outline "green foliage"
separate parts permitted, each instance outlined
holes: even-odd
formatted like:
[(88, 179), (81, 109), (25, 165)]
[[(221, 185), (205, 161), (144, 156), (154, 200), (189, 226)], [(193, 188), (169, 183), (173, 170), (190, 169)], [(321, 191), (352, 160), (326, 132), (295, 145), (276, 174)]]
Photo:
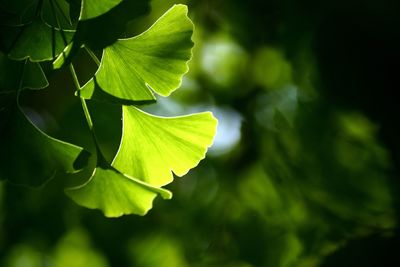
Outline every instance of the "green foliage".
[(112, 163), (112, 167), (105, 168), (97, 167), (87, 184), (67, 191), (68, 195), (78, 203), (89, 208), (98, 208), (104, 211), (105, 215), (109, 217), (114, 217), (129, 213), (144, 214), (152, 207), (152, 202), (158, 192), (163, 198), (171, 198), (173, 194), (159, 187), (172, 182), (173, 178), (172, 170), (177, 176), (183, 176), (201, 160), (205, 157), (206, 150), (211, 144), (215, 133), (216, 121), (211, 113), (200, 113), (187, 116), (167, 118), (153, 116), (143, 112), (136, 108), (125, 106), (123, 110), (123, 129), (120, 147)]
[[(9, 130), (11, 111), (18, 111), (46, 135), (81, 146), (92, 153), (87, 166), (80, 173), (69, 174), (61, 170), (41, 187), (16, 186), (7, 181), (0, 181), (0, 266), (93, 266), (248, 267), (400, 266), (399, 199), (400, 133), (395, 114), (400, 114), (400, 107), (391, 93), (398, 83), (396, 61), (400, 39), (395, 25), (400, 25), (399, 1), (347, 1), (203, 0), (124, 0), (102, 15), (86, 20), (79, 20), (81, 0), (43, 0), (40, 19), (56, 29), (75, 30), (73, 38), (53, 60), (41, 62), (8, 59), (5, 42), (0, 42), (4, 66), (0, 73), (0, 129), (10, 137), (17, 132)], [(195, 25), (193, 54), (180, 88), (167, 97), (158, 96), (157, 87), (149, 83), (158, 73), (141, 75), (140, 88), (148, 90), (157, 100), (157, 105), (147, 105), (156, 99), (141, 101), (117, 97), (112, 87), (106, 88), (107, 80), (98, 81), (99, 67), (88, 53), (98, 56), (121, 40), (134, 40), (177, 2), (187, 4)], [(1, 0), (1, 39), (10, 36), (6, 26), (20, 27), (28, 24), (39, 1)], [(219, 118), (218, 133), (207, 157), (183, 179), (173, 177), (190, 168), (201, 158), (216, 124), (207, 113), (178, 117), (171, 117), (210, 109)], [(70, 22), (52, 20), (50, 3), (67, 3)], [(84, 96), (93, 126), (93, 132), (87, 127), (79, 96)], [(79, 79), (75, 96), (68, 66), (72, 61)], [(2, 171), (18, 170), (22, 165), (7, 158), (8, 166), (0, 164)], [(186, 145), (194, 140), (194, 136), (204, 140), (201, 147), (194, 142), (189, 155)], [(124, 216), (108, 219), (98, 209), (111, 218), (132, 212), (143, 214), (152, 207), (146, 216)], [(191, 138), (185, 135), (201, 125), (205, 120), (204, 129)], [(179, 21), (186, 21), (186, 12), (182, 6)], [(14, 149), (1, 138), (0, 148)], [(72, 166), (78, 170), (86, 152)], [(20, 90), (17, 110), (15, 88), (35, 90)], [(127, 64), (118, 74), (124, 75), (131, 66)], [(187, 161), (175, 159), (185, 153)], [(30, 79), (36, 75), (46, 79)], [(99, 65), (107, 62), (99, 58)]]
[(33, 20), (30, 24), (12, 29), (14, 31), (19, 33), (12, 43), (9, 44), (9, 48), (8, 55), (10, 59), (21, 60), (28, 58), (31, 62), (36, 62), (52, 60), (54, 58), (63, 50), (65, 42), (70, 42), (74, 33), (71, 32), (58, 30), (49, 26), (40, 20)]
[(16, 61), (8, 59), (4, 54), (0, 52), (0, 83), (0, 93), (10, 93), (14, 92), (16, 88), (27, 89), (25, 88), (34, 89), (42, 89), (48, 87), (48, 82), (44, 73), (39, 63), (29, 61), (29, 60), (20, 61)]
[[(187, 8), (182, 5), (177, 5), (164, 14), (150, 29), (143, 33), (132, 38), (119, 40), (104, 50), (102, 61), (94, 79), (102, 90), (113, 96), (125, 100), (139, 101), (154, 100), (155, 98), (149, 87), (157, 93), (163, 96), (167, 96), (180, 86), (182, 75), (188, 71), (187, 61), (191, 58), (191, 49), (193, 45), (191, 38), (193, 30), (193, 24), (187, 16)], [(92, 98), (94, 88), (91, 84), (94, 80), (90, 80), (88, 85), (82, 89), (81, 95), (88, 99)], [(126, 88), (137, 88), (134, 90), (126, 90)]]
[[(147, 101), (156, 102), (155, 92), (166, 97), (181, 85), (182, 77), (188, 70), (187, 64), (191, 57), (193, 25), (187, 15), (187, 6), (175, 5), (162, 16), (150, 29), (139, 35), (126, 39), (118, 39), (112, 32), (119, 32), (118, 28), (106, 28), (111, 34), (104, 33), (105, 42), (94, 27), (101, 27), (102, 23), (129, 5), (142, 8), (132, 13), (137, 15), (146, 10), (147, 1), (103, 1), (81, 0), (80, 17), (76, 17), (77, 1), (51, 0), (27, 3), (22, 0), (17, 2), (3, 1), (1, 6), (4, 11), (4, 34), (1, 39), (2, 51), (0, 59), (1, 126), (0, 178), (16, 184), (35, 186), (41, 185), (54, 176), (56, 172), (75, 172), (87, 166), (89, 153), (80, 147), (54, 138), (42, 131), (21, 107), (20, 100), (24, 95), (23, 88), (40, 89), (48, 86), (47, 78), (38, 62), (50, 62), (57, 69), (69, 67), (76, 87), (76, 96), (80, 99), (87, 123), (95, 145), (96, 164), (92, 175), (84, 184), (67, 190), (67, 195), (80, 205), (90, 208), (102, 210), (107, 217), (116, 217), (125, 214), (146, 214), (152, 207), (154, 198), (159, 194), (169, 200), (173, 194), (162, 187), (173, 180), (172, 172), (181, 177), (204, 158), (207, 148), (212, 144), (216, 129), (216, 120), (211, 113), (202, 113), (179, 117), (165, 118), (152, 116), (131, 105)], [(100, 90), (107, 96), (106, 101), (123, 104), (123, 127), (120, 148), (112, 164), (105, 159), (92, 118), (85, 99), (97, 99), (95, 90)], [(82, 89), (71, 61), (77, 56), (82, 46), (98, 65), (97, 71)], [(90, 48), (97, 41), (104, 47), (101, 63)], [(121, 17), (115, 22), (123, 27), (133, 17), (125, 16), (121, 11)], [(53, 74), (47, 67), (46, 75)]]
[[(82, 148), (56, 139), (49, 136), (36, 127), (26, 116), (19, 106), (16, 104), (2, 112), (3, 117), (7, 113), (7, 120), (0, 134), (1, 140), (5, 140), (2, 144), (2, 150), (0, 156), (1, 166), (0, 173), (0, 177), (6, 177), (9, 181), (17, 184), (38, 186), (42, 184), (54, 175), (57, 170), (68, 172), (74, 172), (81, 168), (81, 158), (86, 156)], [(11, 168), (6, 166), (13, 166), (16, 162), (19, 168)]]
[(89, 181), (85, 184), (76, 188), (68, 189), (67, 193), (74, 201), (83, 206), (94, 209), (101, 209), (107, 217), (116, 217), (125, 214), (134, 214), (144, 215), (151, 209), (154, 198), (159, 194), (165, 199), (169, 199), (173, 196), (169, 191), (159, 188), (129, 176), (122, 174), (115, 170), (111, 169), (104, 169), (100, 167), (97, 167)]
[(93, 0), (82, 0), (81, 9), (81, 13), (79, 19), (82, 20), (86, 20), (94, 18), (99, 16), (107, 12), (114, 7), (119, 4), (122, 0), (95, 1)]
[(148, 183), (159, 186), (165, 185), (171, 182), (173, 178), (172, 172), (179, 176), (183, 176), (201, 160), (205, 157), (206, 150), (211, 144), (215, 133), (217, 121), (210, 112), (193, 114), (188, 116), (174, 117), (169, 118), (153, 116), (131, 107), (123, 107), (123, 130), (121, 144), (112, 165), (119, 170), (132, 176), (137, 177)]

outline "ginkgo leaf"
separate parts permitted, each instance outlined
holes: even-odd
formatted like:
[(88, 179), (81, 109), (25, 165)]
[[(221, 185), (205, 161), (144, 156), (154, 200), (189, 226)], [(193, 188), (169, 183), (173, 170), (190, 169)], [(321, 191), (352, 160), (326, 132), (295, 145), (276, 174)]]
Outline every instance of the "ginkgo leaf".
[(57, 29), (65, 29), (72, 30), (75, 28), (70, 18), (70, 8), (69, 3), (65, 0), (44, 0), (42, 6), (42, 11), (41, 15), (43, 20), (49, 25)]
[(49, 84), (45, 75), (39, 63), (35, 62), (31, 62), (28, 60), (26, 60), (23, 72), (21, 89), (42, 89), (48, 86)]
[(38, 186), (54, 176), (57, 171), (63, 171), (72, 173), (77, 171), (86, 165), (88, 153), (80, 147), (58, 140), (46, 134), (34, 125), (16, 104), (8, 108), (3, 107), (0, 111), (0, 117), (3, 119), (7, 118), (6, 122), (0, 130), (0, 179), (7, 179), (13, 183), (34, 186)]
[(107, 12), (117, 5), (123, 1), (124, 0), (82, 0), (81, 8), (81, 12), (79, 20), (85, 20), (92, 19), (101, 15)]
[(79, 47), (83, 44), (94, 50), (100, 50), (114, 43), (119, 38), (126, 35), (127, 30), (126, 25), (128, 22), (138, 17), (147, 13), (150, 9), (150, 0), (125, 0), (120, 3), (105, 13), (100, 16), (86, 20), (81, 20), (79, 21), (74, 40), (75, 45)]
[(39, 20), (35, 20), (31, 23), (20, 27), (13, 27), (8, 29), (17, 33), (15, 38), (7, 40), (12, 42), (8, 44), (9, 53), (8, 54), (10, 58), (17, 60), (21, 60), (29, 58), (30, 61), (35, 62), (51, 60), (57, 56), (71, 40), (74, 32), (64, 30), (62, 32), (51, 27)]
[(71, 41), (58, 56), (53, 62), (52, 65), (53, 69), (59, 69), (63, 66), (68, 64), (71, 63), (72, 58), (72, 54), (75, 55), (75, 53), (81, 48), (74, 45), (74, 41)]
[(119, 98), (112, 95), (100, 89), (96, 81), (96, 78), (91, 78), (86, 84), (82, 86), (81, 90), (77, 91), (76, 94), (86, 99), (95, 99), (99, 101), (108, 102), (113, 103), (111, 102), (116, 102), (120, 104), (126, 105), (130, 105), (134, 104), (139, 105), (146, 104), (150, 104), (156, 102), (156, 100), (154, 99), (139, 101), (135, 101), (124, 99)]
[[(72, 30), (74, 28), (70, 18), (70, 3), (66, 0), (18, 0), (20, 1), (12, 0), (2, 0), (0, 3), (2, 8), (11, 15), (13, 19), (6, 21), (6, 25), (12, 25), (14, 26), (23, 25), (32, 21), (37, 15), (40, 6), (40, 14), (43, 21), (49, 25), (55, 28), (60, 29), (68, 29)], [(14, 23), (7, 23), (8, 21), (12, 21)]]
[(154, 198), (159, 194), (165, 199), (169, 199), (173, 196), (170, 191), (152, 186), (139, 180), (117, 172), (116, 170), (97, 167), (88, 181), (84, 185), (66, 190), (67, 195), (80, 205), (93, 209), (101, 209), (106, 217), (117, 217), (126, 214), (132, 214), (145, 215), (151, 209)]
[[(150, 88), (160, 95), (167, 96), (181, 85), (182, 76), (188, 71), (187, 63), (191, 57), (193, 25), (187, 14), (187, 7), (184, 5), (174, 5), (171, 9), (166, 12), (151, 28), (136, 37), (119, 40), (104, 50), (100, 66), (95, 76), (97, 82), (101, 89), (109, 94), (121, 99), (136, 101), (154, 100), (155, 98)], [(94, 95), (85, 93), (86, 88), (82, 88), (82, 95)]]
[(157, 186), (161, 186), (169, 183), (173, 180), (173, 176), (172, 172), (179, 176), (183, 176), (192, 168), (196, 166), (205, 156), (207, 149), (212, 144), (216, 131), (217, 121), (213, 116), (211, 112), (206, 112), (184, 116), (167, 118), (155, 116), (144, 112), (134, 107), (123, 106), (123, 130), (121, 143), (117, 154), (112, 164), (119, 171), (130, 176), (139, 178), (145, 182)]
[[(126, 24), (132, 20), (147, 13), (150, 9), (150, 0), (143, 0), (139, 1), (135, 0), (125, 0), (107, 12), (98, 17), (87, 20), (82, 20), (78, 23), (73, 40), (58, 58), (56, 62), (54, 62), (53, 68), (57, 69), (70, 63), (72, 59), (82, 47), (83, 45), (93, 50), (100, 50), (112, 44), (126, 32)], [(71, 9), (75, 8), (74, 2), (70, 2)]]
[(23, 89), (27, 88), (32, 89), (40, 89), (44, 88), (48, 86), (48, 82), (44, 73), (39, 63), (27, 61), (17, 61), (11, 60), (1, 53), (0, 54), (0, 93), (15, 92), (19, 88)]

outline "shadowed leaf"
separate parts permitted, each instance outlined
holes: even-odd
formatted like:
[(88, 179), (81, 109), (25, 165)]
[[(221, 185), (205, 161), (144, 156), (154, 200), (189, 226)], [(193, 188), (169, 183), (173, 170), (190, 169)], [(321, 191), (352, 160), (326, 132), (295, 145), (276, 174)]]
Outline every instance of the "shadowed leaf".
[(48, 86), (48, 82), (44, 73), (39, 63), (31, 62), (27, 60), (25, 61), (16, 61), (8, 59), (6, 56), (0, 53), (0, 93), (15, 92), (19, 88), (23, 89), (27, 88), (32, 89), (42, 89)]
[[(124, 0), (116, 6), (111, 9), (107, 12), (97, 17), (86, 20), (81, 20), (79, 21), (74, 39), (75, 46), (78, 48), (83, 44), (95, 50), (100, 50), (112, 44), (126, 32), (126, 24), (130, 21), (142, 15), (146, 14), (149, 10), (149, 0), (143, 0), (139, 1), (135, 0)], [(100, 8), (99, 4), (96, 5)]]
[(65, 0), (44, 0), (42, 8), (42, 19), (49, 25), (57, 29), (74, 30), (76, 25), (73, 24), (70, 18), (70, 8), (69, 3)]
[[(37, 128), (17, 105), (14, 105), (9, 108), (2, 108), (0, 111), (0, 117), (7, 118), (4, 126), (0, 130), (0, 141), (1, 145), (0, 158), (0, 179), (8, 179), (11, 183), (34, 186), (38, 186), (54, 176), (57, 171), (63, 171), (72, 173), (77, 171), (75, 162), (79, 156), (79, 161), (82, 160), (82, 153), (88, 154), (82, 148), (56, 139), (49, 136)], [(80, 162), (80, 167), (82, 167), (82, 162)]]
[(3, 45), (8, 52), (9, 57), (16, 60), (21, 60), (29, 58), (30, 61), (35, 62), (51, 60), (57, 56), (71, 40), (74, 32), (66, 31), (62, 32), (50, 27), (38, 19), (29, 24), (21, 27), (7, 27), (7, 36), (13, 36), (13, 38), (5, 38)]

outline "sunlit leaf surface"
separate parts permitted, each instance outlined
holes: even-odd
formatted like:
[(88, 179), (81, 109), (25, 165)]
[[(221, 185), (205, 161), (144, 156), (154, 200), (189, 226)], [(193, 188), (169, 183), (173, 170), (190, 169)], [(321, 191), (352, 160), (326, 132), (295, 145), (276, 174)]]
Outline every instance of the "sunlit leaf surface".
[(172, 172), (179, 176), (183, 176), (192, 168), (196, 166), (204, 158), (208, 147), (212, 144), (216, 129), (217, 121), (210, 112), (201, 113), (178, 117), (165, 118), (151, 115), (133, 107), (123, 106), (123, 134), (121, 144), (117, 155), (113, 162), (113, 166), (120, 171), (134, 177), (138, 177), (144, 181), (153, 185), (160, 186), (170, 183), (173, 178)]
[[(150, 88), (160, 95), (167, 96), (181, 85), (182, 76), (188, 71), (187, 61), (191, 58), (191, 49), (193, 45), (191, 38), (193, 31), (193, 24), (187, 16), (187, 7), (183, 5), (175, 5), (169, 10), (148, 30), (140, 35), (132, 38), (119, 40), (115, 43), (104, 50), (102, 61), (98, 71), (95, 77), (97, 84), (107, 93), (121, 99), (136, 101), (152, 100), (155, 98)], [(93, 86), (82, 88), (82, 95), (86, 98), (91, 98), (94, 90)]]
[(72, 189), (68, 189), (66, 192), (74, 201), (83, 206), (94, 209), (101, 209), (107, 217), (117, 217), (126, 214), (134, 214), (145, 215), (152, 207), (152, 203), (157, 194), (160, 194), (163, 198), (170, 199), (173, 195), (168, 191), (161, 188), (154, 187), (139, 180), (122, 174), (112, 169), (106, 169), (99, 167), (97, 167), (89, 181), (85, 184), (79, 187)]
[(99, 0), (101, 1), (95, 0), (82, 0), (82, 5), (81, 9), (80, 20), (86, 20), (94, 18), (99, 16), (107, 12), (111, 9), (123, 1), (121, 0)]
[(210, 112), (171, 118), (156, 117), (141, 111), (136, 108), (123, 106), (123, 134), (120, 147), (112, 165), (116, 170), (111, 167), (97, 167), (87, 183), (79, 187), (67, 190), (67, 194), (76, 202), (81, 205), (89, 208), (102, 210), (107, 217), (116, 217), (126, 214), (134, 214), (145, 215), (152, 207), (152, 203), (157, 194), (168, 199), (172, 197), (170, 192), (159, 187), (172, 181), (173, 177), (171, 171), (181, 177), (198, 164), (200, 160), (204, 158), (207, 149), (213, 141), (217, 121)]

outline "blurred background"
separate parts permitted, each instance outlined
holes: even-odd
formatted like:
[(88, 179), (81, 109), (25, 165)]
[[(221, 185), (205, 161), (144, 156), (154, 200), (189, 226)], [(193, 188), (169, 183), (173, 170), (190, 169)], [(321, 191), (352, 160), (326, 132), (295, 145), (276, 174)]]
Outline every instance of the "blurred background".
[[(125, 36), (132, 36), (145, 30), (161, 15), (175, 3), (188, 4), (190, 16), (195, 25), (194, 56), (190, 63), (190, 71), (185, 77), (181, 88), (168, 98), (161, 98), (157, 104), (145, 107), (150, 113), (169, 116), (211, 109), (219, 121), (217, 138), (206, 159), (184, 177), (167, 186), (175, 195), (171, 201), (156, 199), (154, 207), (145, 217), (129, 216), (113, 219), (105, 218), (100, 211), (82, 208), (73, 203), (63, 192), (65, 187), (81, 184), (90, 176), (94, 162), (85, 171), (75, 175), (59, 174), (39, 189), (13, 186), (4, 182), (0, 183), (0, 265), (14, 267), (105, 267), (109, 266), (166, 267), (229, 267), (400, 266), (399, 198), (400, 142), (399, 118), (400, 108), (395, 93), (399, 88), (400, 2), (396, 0), (338, 0), (332, 1), (296, 0), (189, 0), (185, 1), (153, 0), (141, 11), (132, 11), (142, 15), (129, 22)], [(55, 137), (95, 150), (68, 72), (58, 71), (48, 76), (50, 87), (45, 90), (26, 92), (21, 102), (38, 126)], [(118, 106), (91, 101), (90, 106), (105, 156), (112, 159), (118, 147), (121, 131), (120, 110)], [(75, 63), (82, 84), (95, 72), (96, 67), (87, 54), (81, 53)]]

